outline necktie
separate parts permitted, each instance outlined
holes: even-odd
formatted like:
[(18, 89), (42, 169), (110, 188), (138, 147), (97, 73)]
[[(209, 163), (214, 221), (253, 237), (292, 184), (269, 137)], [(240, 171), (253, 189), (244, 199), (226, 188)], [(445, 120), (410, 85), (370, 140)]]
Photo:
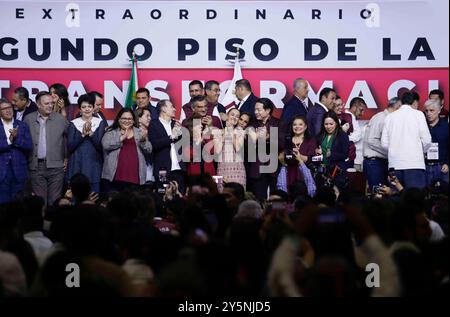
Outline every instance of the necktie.
[(301, 100), (301, 101), (303, 105), (306, 110), (307, 111), (308, 111), (308, 107), (305, 101), (303, 100)]

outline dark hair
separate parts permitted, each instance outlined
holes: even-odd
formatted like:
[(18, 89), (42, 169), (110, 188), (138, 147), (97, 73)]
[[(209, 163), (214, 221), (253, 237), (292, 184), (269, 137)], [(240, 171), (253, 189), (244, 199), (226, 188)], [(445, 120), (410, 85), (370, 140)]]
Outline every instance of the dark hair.
[(194, 108), (198, 102), (201, 102), (206, 100), (206, 97), (203, 95), (197, 95), (199, 96), (194, 96), (191, 101), (191, 107)]
[(240, 184), (235, 182), (232, 182), (228, 183), (224, 183), (223, 187), (226, 188), (232, 189), (233, 191), (234, 196), (236, 196), (237, 197), (239, 201), (243, 201), (245, 196), (245, 192), (244, 187)]
[(340, 96), (336, 94), (335, 100), (337, 100), (341, 99), (342, 100), (341, 96)]
[(55, 94), (59, 96), (59, 98), (63, 99), (64, 102), (64, 106), (69, 106), (70, 104), (68, 96), (68, 92), (66, 87), (62, 84), (58, 83), (54, 83), (56, 84), (51, 85), (49, 89), (49, 91), (53, 88), (55, 92)]
[(95, 98), (93, 94), (82, 94), (84, 95), (80, 95), (77, 101), (79, 109), (81, 106), (83, 102), (87, 102), (89, 104), (93, 106), (95, 105)]
[(146, 93), (148, 97), (149, 96), (150, 98), (150, 93), (148, 89), (146, 88), (140, 88), (136, 91), (136, 95), (139, 93)]
[(113, 124), (107, 128), (107, 131), (111, 131), (119, 128), (120, 127), (119, 122), (119, 120), (123, 114), (127, 112), (131, 114), (133, 117), (134, 124), (133, 125), (134, 127), (138, 127), (138, 122), (137, 118), (135, 114), (131, 108), (122, 108), (118, 113), (115, 118)]
[(84, 174), (80, 173), (76, 173), (70, 178), (69, 183), (73, 196), (75, 199), (76, 203), (80, 203), (88, 199), (89, 195), (91, 191), (91, 188), (89, 180)]
[(214, 80), (210, 80), (206, 82), (205, 85), (205, 90), (211, 90), (212, 86), (216, 85), (220, 86), (219, 82), (218, 82)]
[(320, 92), (319, 97), (319, 101), (321, 101), (323, 96), (328, 97), (331, 92), (337, 93), (336, 92), (333, 88), (325, 87), (327, 88), (323, 88)]
[(162, 110), (162, 107), (166, 106), (166, 103), (170, 100), (164, 99), (163, 99), (159, 101), (158, 102), (156, 106), (156, 110), (158, 114), (159, 116)]
[(102, 98), (103, 99), (104, 97), (100, 92), (96, 91), (92, 91), (88, 93), (91, 94), (92, 94), (96, 97)]
[(270, 115), (271, 115), (275, 107), (272, 101), (268, 98), (260, 98), (256, 100), (255, 104), (257, 103), (261, 103), (263, 105), (263, 109), (268, 110), (266, 109), (270, 109)]
[(389, 99), (388, 103), (388, 107), (393, 107), (397, 102), (401, 101), (400, 98), (396, 97), (392, 97), (394, 98)]
[(188, 86), (190, 87), (195, 85), (199, 85), (201, 88), (202, 89), (204, 88), (203, 83), (201, 81), (197, 80), (194, 80), (190, 82)]
[(252, 116), (252, 114), (248, 112), (241, 112), (239, 117), (243, 116), (241, 115), (247, 115), (250, 119)]
[(350, 102), (350, 106), (348, 107), (352, 108), (352, 107), (357, 105), (360, 104), (366, 105), (366, 103), (363, 98), (359, 97), (354, 97)]
[(301, 120), (305, 123), (306, 127), (306, 129), (304, 132), (304, 138), (305, 140), (310, 138), (311, 137), (308, 126), (308, 122), (306, 117), (302, 115), (296, 115), (291, 121), (289, 127), (289, 132), (292, 136), (294, 135), (293, 130), (293, 125), (295, 120)]
[(420, 98), (418, 94), (414, 91), (408, 91), (404, 93), (401, 98), (402, 104), (411, 105), (416, 101), (418, 102)]
[(444, 99), (444, 92), (442, 90), (438, 89), (434, 89), (429, 92), (429, 96), (434, 95), (438, 95), (439, 99), (442, 100)]
[(330, 111), (326, 113), (325, 113), (323, 117), (322, 122), (320, 133), (321, 138), (322, 137), (325, 136), (326, 133), (324, 125), (326, 119), (329, 118), (333, 119), (334, 120), (336, 124), (336, 128), (335, 131), (336, 135), (339, 135), (342, 131), (337, 115), (334, 111)]
[(6, 98), (0, 98), (0, 104), (4, 104), (5, 103), (11, 105), (11, 102)]
[(40, 103), (39, 102), (41, 98), (41, 97), (46, 96), (50, 96), (51, 98), (51, 94), (47, 91), (40, 91), (36, 96), (36, 103)]
[(250, 82), (246, 79), (241, 79), (235, 82), (237, 83), (235, 85), (236, 89), (238, 87), (242, 87), (250, 91), (252, 91)]
[(18, 95), (20, 99), (24, 99), (28, 100), (29, 98), (29, 94), (28, 90), (24, 87), (19, 87), (14, 90), (14, 93), (18, 94)]

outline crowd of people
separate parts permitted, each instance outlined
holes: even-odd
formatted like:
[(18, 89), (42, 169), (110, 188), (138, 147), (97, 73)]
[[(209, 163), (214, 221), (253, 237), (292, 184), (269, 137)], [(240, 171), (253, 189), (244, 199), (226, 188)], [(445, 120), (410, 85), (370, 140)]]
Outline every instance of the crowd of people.
[[(346, 104), (333, 88), (321, 89), (316, 104), (308, 97), (309, 87), (307, 80), (300, 78), (293, 82), (294, 95), (283, 107), (280, 119), (274, 115), (275, 106), (270, 99), (255, 97), (248, 79), (237, 80), (235, 90), (236, 102), (230, 107), (219, 104), (220, 86), (217, 81), (192, 81), (189, 85), (190, 101), (182, 107), (181, 121), (176, 119), (176, 108), (170, 100), (160, 100), (152, 105), (149, 89), (139, 88), (136, 93), (136, 104), (131, 108), (121, 108), (110, 125), (102, 112), (103, 95), (95, 91), (79, 96), (77, 106), (70, 104), (66, 87), (58, 83), (37, 94), (34, 103), (24, 87), (15, 88), (11, 101), (0, 98), (0, 295), (7, 296), (98, 295), (141, 296), (247, 295), (282, 296), (409, 296), (446, 294), (448, 289), (448, 153), (448, 118), (442, 91), (433, 89), (422, 106), (417, 92), (409, 91), (387, 101), (386, 109), (374, 115), (365, 126), (360, 121), (367, 107), (363, 98), (355, 97)], [(67, 287), (67, 263), (80, 265), (82, 287)], [(378, 264), (380, 272), (378, 287), (372, 288), (366, 281), (366, 265)]]

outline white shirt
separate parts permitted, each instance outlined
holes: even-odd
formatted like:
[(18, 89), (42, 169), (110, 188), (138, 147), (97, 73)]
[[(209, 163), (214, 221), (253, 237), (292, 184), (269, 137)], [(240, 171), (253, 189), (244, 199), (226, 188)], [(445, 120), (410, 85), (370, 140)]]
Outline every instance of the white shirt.
[[(83, 133), (83, 127), (86, 122), (80, 117), (71, 121), (79, 132), (82, 133)], [(93, 134), (97, 129), (102, 121), (103, 120), (97, 117), (92, 117), (91, 120), (91, 130)]]
[(386, 117), (381, 140), (381, 145), (388, 150), (388, 154), (389, 168), (394, 168), (398, 170), (415, 169), (425, 169), (424, 154), (428, 149), (431, 144), (431, 137), (424, 114), (408, 105), (402, 105), (398, 110), (390, 114)]
[(9, 122), (8, 123), (1, 119), (3, 125), (7, 140), (7, 144), (10, 145), (11, 145), (10, 136), (10, 130), (13, 129), (13, 124), (14, 120), (12, 120)]
[(351, 115), (352, 119), (353, 131), (349, 136), (349, 140), (355, 144), (356, 152), (356, 157), (354, 163), (355, 164), (362, 164), (363, 160), (363, 137), (362, 139), (363, 132), (356, 117), (353, 113), (349, 111), (344, 111), (347, 113)]
[[(171, 171), (178, 170), (182, 169), (181, 168), (179, 164), (177, 155), (174, 143), (172, 143), (171, 146), (170, 154), (171, 160)], [(160, 117), (159, 120), (162, 124), (168, 136), (170, 137), (172, 136), (172, 132), (171, 121), (172, 120), (166, 121)]]
[(375, 157), (387, 159), (387, 150), (381, 146), (381, 137), (384, 125), (385, 119), (389, 113), (388, 109), (376, 114), (372, 117), (367, 125), (366, 131), (364, 136), (363, 149), (363, 156), (370, 158)]

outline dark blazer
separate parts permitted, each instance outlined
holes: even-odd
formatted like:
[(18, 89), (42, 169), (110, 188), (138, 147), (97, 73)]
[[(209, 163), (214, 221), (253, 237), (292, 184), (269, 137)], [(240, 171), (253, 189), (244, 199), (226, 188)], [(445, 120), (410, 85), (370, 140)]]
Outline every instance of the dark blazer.
[[(170, 154), (171, 146), (172, 142), (165, 129), (162, 123), (160, 121), (158, 116), (156, 119), (152, 119), (150, 123), (149, 130), (149, 139), (152, 145), (153, 149), (153, 171), (155, 180), (159, 180), (159, 170), (164, 169), (170, 174), (172, 163)], [(180, 160), (179, 165), (184, 172), (186, 170), (186, 166), (184, 162)], [(175, 120), (172, 120), (171, 125), (172, 129), (175, 124)], [(181, 147), (179, 153), (181, 156)]]
[(7, 140), (2, 121), (0, 119), (0, 182), (2, 182), (6, 176), (7, 170), (6, 166), (7, 166), (9, 160), (11, 160), (13, 170), (15, 176), (18, 181), (24, 181), (28, 179), (28, 156), (33, 148), (30, 131), (26, 124), (18, 120), (14, 120), (13, 125), (14, 128), (18, 128), (18, 132), (17, 136), (11, 145), (8, 145)]
[[(292, 119), (296, 116), (298, 115), (307, 116), (308, 111), (304, 106), (298, 97), (294, 95), (284, 106), (282, 112), (280, 119), (284, 124), (289, 124)], [(310, 99), (308, 97), (308, 109), (312, 109), (313, 105)]]
[[(27, 115), (33, 112), (38, 110), (36, 103), (30, 100), (31, 102), (29, 106), (25, 108), (22, 118), (22, 122), (24, 120)], [(14, 119), (17, 120), (16, 118), (17, 116), (18, 111), (16, 110), (14, 110)]]
[(309, 130), (312, 136), (316, 136), (320, 133), (323, 117), (328, 111), (325, 110), (322, 106), (317, 103), (309, 110), (309, 111), (307, 115), (308, 127)]
[[(329, 159), (330, 166), (337, 165), (342, 169), (346, 171), (346, 164), (345, 160), (349, 157), (349, 149), (350, 143), (349, 138), (347, 134), (341, 131), (335, 138), (331, 146), (331, 155)], [(317, 144), (320, 146), (325, 135), (320, 134), (317, 139)]]
[(259, 97), (256, 96), (252, 93), (251, 93), (247, 100), (239, 107), (240, 112), (247, 112), (252, 114), (252, 120), (254, 120), (255, 104), (257, 99), (258, 101)]

